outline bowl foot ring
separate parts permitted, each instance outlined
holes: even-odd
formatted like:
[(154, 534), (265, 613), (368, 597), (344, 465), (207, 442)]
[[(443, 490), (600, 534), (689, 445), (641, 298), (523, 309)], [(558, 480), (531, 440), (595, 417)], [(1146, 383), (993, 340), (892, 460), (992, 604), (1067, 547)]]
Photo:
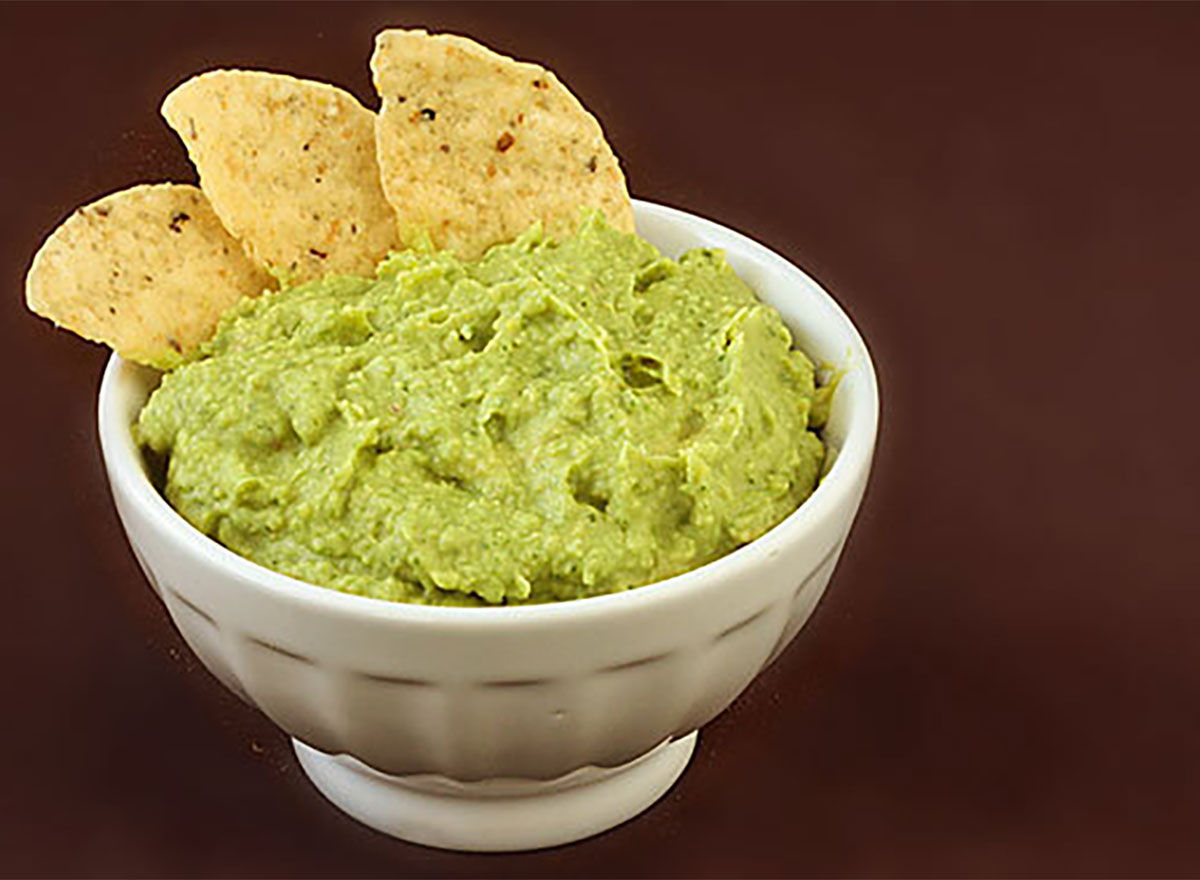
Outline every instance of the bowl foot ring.
[(468, 784), (436, 776), (392, 776), (380, 772), (347, 755), (329, 755), (293, 739), (293, 745), (302, 768), (319, 791), (343, 812), (376, 830), (407, 841), (447, 849), (486, 852), (527, 850), (561, 845), (601, 833), (638, 815), (665, 794), (686, 768), (695, 747), (697, 731), (684, 737), (663, 743), (627, 764), (612, 769), (584, 768), (554, 781), (488, 780)]

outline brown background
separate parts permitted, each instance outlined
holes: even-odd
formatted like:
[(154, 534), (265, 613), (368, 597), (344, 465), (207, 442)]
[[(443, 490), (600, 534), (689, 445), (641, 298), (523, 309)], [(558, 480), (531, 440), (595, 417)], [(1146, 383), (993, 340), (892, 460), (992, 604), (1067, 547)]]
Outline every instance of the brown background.
[[(0, 349), (7, 421), (3, 437), (4, 596), (0, 611), (0, 871), (13, 874), (182, 875), (1141, 875), (1200, 874), (1200, 393), (1199, 301), (1200, 7), (1194, 5), (348, 6), (51, 6), (0, 6)], [(28, 316), (21, 305), (23, 273), (41, 238), (76, 205), (139, 181), (194, 179), (181, 147), (156, 114), (160, 97), (182, 77), (213, 66), (258, 66), (331, 80), (372, 101), (366, 61), (373, 32), (387, 23), (456, 30), (556, 68), (605, 123), (637, 195), (715, 217), (777, 248), (823, 281), (854, 317), (877, 355), (885, 411), (875, 477), (845, 560), (805, 635), (703, 736), (693, 765), (673, 791), (639, 821), (584, 844), (526, 856), (471, 857), (408, 846), (363, 829), (325, 804), (299, 773), (284, 737), (225, 691), (193, 661), (138, 573), (108, 500), (93, 423), (94, 393), (105, 353)]]

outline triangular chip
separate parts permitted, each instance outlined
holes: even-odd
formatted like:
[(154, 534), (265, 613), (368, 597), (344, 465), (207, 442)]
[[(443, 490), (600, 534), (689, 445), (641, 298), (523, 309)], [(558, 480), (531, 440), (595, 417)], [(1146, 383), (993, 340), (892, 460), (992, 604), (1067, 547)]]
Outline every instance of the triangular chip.
[(348, 93), (328, 84), (260, 71), (217, 70), (189, 79), (174, 89), (163, 101), (162, 115), (182, 139), (199, 173), (201, 186), (228, 230), (244, 242), (252, 257), (292, 281), (310, 280), (331, 273), (372, 275), (376, 264), (396, 245), (395, 215), (382, 193), (375, 156), (374, 115)]
[(178, 184), (139, 185), (107, 196), (72, 213), (46, 240), (34, 258), (25, 283), (28, 308), (83, 337), (107, 344), (127, 359), (163, 368), (174, 366), (211, 335), (221, 314), (244, 296), (257, 294), (272, 283), (270, 277), (247, 257), (238, 243), (223, 227), (203, 193), (194, 186)]
[(582, 207), (599, 208), (616, 228), (633, 231), (632, 208), (619, 165), (597, 121), (551, 72), (536, 64), (514, 61), (461, 36), (391, 29), (378, 34), (370, 68), (382, 102), (376, 128), (378, 158), (385, 193), (399, 217), (402, 238), (424, 229), (436, 244), (473, 259), (493, 244), (512, 240), (535, 221), (541, 221), (548, 235), (557, 238), (575, 231)]

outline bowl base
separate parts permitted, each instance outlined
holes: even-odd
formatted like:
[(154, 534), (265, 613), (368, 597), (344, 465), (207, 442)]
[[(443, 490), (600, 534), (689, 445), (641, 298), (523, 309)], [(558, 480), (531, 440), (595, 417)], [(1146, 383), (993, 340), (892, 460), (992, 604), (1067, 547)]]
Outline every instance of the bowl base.
[(612, 768), (582, 768), (556, 780), (485, 780), (469, 784), (434, 776), (393, 776), (382, 773), (347, 755), (329, 755), (293, 739), (293, 745), (302, 768), (319, 791), (339, 809), (372, 828), (403, 840), (439, 848), (485, 852), (528, 850), (565, 844), (600, 833), (638, 815), (665, 794), (688, 765), (699, 733), (693, 732), (687, 736), (663, 743), (627, 764)]

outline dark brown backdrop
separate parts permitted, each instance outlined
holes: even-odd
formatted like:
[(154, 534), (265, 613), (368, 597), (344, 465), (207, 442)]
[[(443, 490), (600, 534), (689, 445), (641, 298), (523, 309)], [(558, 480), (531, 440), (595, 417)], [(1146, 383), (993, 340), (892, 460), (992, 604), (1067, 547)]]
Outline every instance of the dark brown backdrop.
[[(1200, 226), (1200, 7), (1193, 5), (609, 5), (4, 6), (0, 5), (0, 347), (7, 414), (2, 444), (5, 587), (0, 613), (0, 871), (13, 874), (182, 875), (1156, 875), (1200, 873), (1200, 551), (1198, 230)], [(160, 97), (185, 75), (214, 66), (258, 66), (331, 80), (372, 101), (366, 62), (374, 31), (392, 23), (460, 31), (556, 68), (605, 123), (636, 194), (717, 218), (775, 247), (823, 280), (858, 322), (877, 356), (885, 403), (875, 478), (846, 557), (820, 610), (791, 651), (703, 734), (694, 764), (670, 795), (638, 821), (584, 844), (527, 856), (471, 857), (408, 846), (368, 831), (328, 807), (300, 775), (283, 736), (198, 668), (141, 579), (109, 504), (93, 423), (94, 392), (105, 353), (28, 316), (21, 305), (23, 273), (40, 239), (74, 206), (137, 181), (194, 179), (181, 147), (156, 114)]]

